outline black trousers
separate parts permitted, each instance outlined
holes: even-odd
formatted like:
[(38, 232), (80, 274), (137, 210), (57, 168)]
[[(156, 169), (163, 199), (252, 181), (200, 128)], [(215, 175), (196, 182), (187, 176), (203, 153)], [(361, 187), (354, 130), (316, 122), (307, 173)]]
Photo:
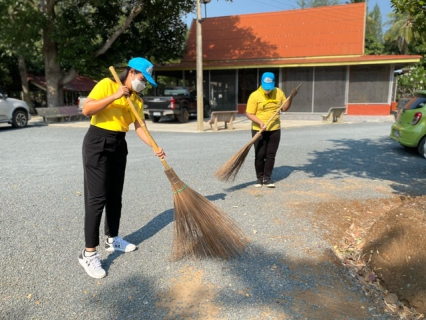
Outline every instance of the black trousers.
[[(266, 181), (271, 179), (272, 173), (274, 167), (276, 154), (279, 146), (281, 134), (281, 130), (276, 130), (272, 131), (264, 131), (259, 139), (254, 143), (255, 151), (255, 164), (256, 176), (258, 180)], [(252, 138), (259, 131), (252, 130)]]
[(105, 208), (105, 222), (104, 231), (107, 236), (114, 237), (118, 235), (121, 214), (122, 202), (122, 195), (128, 150), (124, 132), (116, 132), (102, 129), (91, 125), (84, 138), (83, 146), (84, 188), (85, 218), (84, 225), (85, 240), (86, 247), (93, 248), (99, 245), (99, 232), (100, 224), (104, 208)]

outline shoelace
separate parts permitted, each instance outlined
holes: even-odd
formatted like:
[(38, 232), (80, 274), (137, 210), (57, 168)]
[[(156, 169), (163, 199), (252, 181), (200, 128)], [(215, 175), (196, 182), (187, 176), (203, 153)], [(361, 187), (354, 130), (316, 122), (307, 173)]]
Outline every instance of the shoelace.
[(100, 257), (99, 253), (96, 253), (94, 256), (90, 257), (90, 265), (91, 263), (94, 267), (96, 269), (101, 267), (101, 263), (99, 257)]

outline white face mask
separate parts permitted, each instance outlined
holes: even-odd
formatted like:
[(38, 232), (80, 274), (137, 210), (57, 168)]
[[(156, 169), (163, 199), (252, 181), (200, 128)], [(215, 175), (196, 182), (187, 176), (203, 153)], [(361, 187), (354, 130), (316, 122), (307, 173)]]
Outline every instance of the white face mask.
[(143, 91), (146, 87), (146, 82), (144, 81), (140, 81), (140, 80), (136, 78), (137, 79), (132, 80), (131, 85), (132, 83), (132, 88), (135, 92), (139, 92)]
[(135, 79), (133, 80), (132, 81), (132, 88), (135, 92), (139, 92), (143, 91), (146, 87), (146, 83), (143, 81), (137, 80), (139, 79)]

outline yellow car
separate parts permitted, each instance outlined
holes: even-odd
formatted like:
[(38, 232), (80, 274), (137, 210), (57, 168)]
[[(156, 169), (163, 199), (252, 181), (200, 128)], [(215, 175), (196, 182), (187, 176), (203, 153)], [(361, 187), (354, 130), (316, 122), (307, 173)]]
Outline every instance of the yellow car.
[(405, 147), (413, 148), (417, 148), (419, 154), (426, 158), (426, 91), (419, 91), (415, 93), (415, 97), (409, 101), (405, 107), (399, 112), (396, 122), (392, 125), (391, 130), (390, 138), (398, 142)]

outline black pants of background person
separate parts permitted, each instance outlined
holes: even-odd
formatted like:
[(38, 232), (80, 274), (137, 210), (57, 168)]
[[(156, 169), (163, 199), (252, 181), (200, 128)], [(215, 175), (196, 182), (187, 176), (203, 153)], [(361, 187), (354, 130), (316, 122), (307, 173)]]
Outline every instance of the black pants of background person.
[[(255, 151), (255, 167), (257, 179), (263, 181), (271, 181), (272, 172), (274, 167), (276, 154), (280, 143), (281, 130), (276, 130), (274, 131), (264, 131), (259, 139), (254, 143)], [(252, 138), (259, 131), (252, 130)]]
[(117, 236), (120, 222), (122, 203), (122, 194), (125, 174), (126, 162), (128, 152), (127, 145), (125, 138), (125, 133), (106, 130), (91, 125), (85, 136), (83, 143), (84, 190), (85, 216), (84, 228), (85, 232), (85, 240), (87, 248), (94, 248), (99, 245), (99, 232), (100, 224), (104, 208), (105, 208), (105, 235), (113, 237)]

